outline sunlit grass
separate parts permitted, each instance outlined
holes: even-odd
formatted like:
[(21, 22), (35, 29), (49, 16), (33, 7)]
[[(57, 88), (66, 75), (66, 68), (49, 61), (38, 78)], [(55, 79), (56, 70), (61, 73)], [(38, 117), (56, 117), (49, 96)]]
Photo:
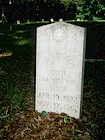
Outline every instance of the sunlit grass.
[(20, 46), (25, 45), (29, 45), (30, 44), (30, 40), (28, 39), (23, 39), (18, 41), (17, 40), (16, 45), (22, 45)]
[(21, 30), (17, 30), (16, 33), (24, 33), (26, 31)]
[(2, 67), (0, 67), (0, 76), (4, 74), (5, 73)]
[(0, 35), (6, 35), (4, 33), (0, 33)]
[(2, 57), (6, 57), (14, 55), (11, 53), (13, 52), (2, 52), (4, 53), (0, 54), (0, 59)]
[(22, 39), (24, 38), (21, 36), (15, 36), (17, 35), (13, 36), (13, 38), (17, 40)]

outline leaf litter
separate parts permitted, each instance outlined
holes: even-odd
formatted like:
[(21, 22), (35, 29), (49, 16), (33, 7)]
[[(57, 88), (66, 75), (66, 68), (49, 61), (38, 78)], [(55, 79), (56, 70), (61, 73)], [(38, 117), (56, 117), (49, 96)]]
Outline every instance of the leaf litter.
[[(97, 68), (98, 73), (92, 73), (93, 77), (89, 76), (88, 74), (86, 78), (85, 77), (86, 82), (84, 88), (84, 96), (83, 103), (82, 116), (80, 119), (76, 119), (71, 117), (66, 114), (62, 113), (63, 114), (59, 114), (52, 112), (43, 112), (39, 113), (33, 109), (27, 110), (28, 111), (17, 110), (8, 116), (8, 114), (9, 110), (6, 114), (7, 118), (0, 118), (0, 140), (105, 140), (105, 96), (104, 91), (105, 84), (104, 86), (105, 81), (104, 76), (104, 69), (100, 68)], [(5, 58), (7, 54), (5, 55), (6, 54), (2, 55), (1, 60), (2, 58), (6, 61), (2, 61), (1, 65), (3, 69), (0, 68), (0, 74), (4, 76), (1, 78), (0, 76), (1, 83), (3, 78), (5, 79), (5, 76), (9, 76), (9, 80), (11, 77), (12, 83), (18, 87), (26, 88), (30, 88), (30, 80), (29, 75), (30, 75), (29, 71), (31, 66), (29, 66), (31, 60), (27, 60), (19, 56), (18, 60), (13, 60), (8, 58), (7, 56), (8, 59)], [(0, 85), (2, 89), (2, 90), (0, 88), (0, 92), (2, 92), (4, 96), (5, 95), (5, 91), (3, 91), (5, 89), (3, 84)], [(100, 90), (102, 91), (98, 91), (99, 85), (97, 87), (97, 83), (101, 83), (104, 88)], [(4, 105), (6, 109), (9, 105), (5, 103)], [(97, 79), (93, 80), (94, 76)], [(0, 96), (1, 100), (2, 99), (4, 97)], [(103, 78), (102, 82), (99, 80)], [(98, 63), (96, 66), (100, 66)], [(24, 51), (27, 52), (29, 51)], [(93, 84), (95, 83), (96, 85)], [(30, 106), (30, 101), (29, 104)], [(34, 102), (34, 98), (33, 101)]]
[[(43, 111), (40, 113), (34, 110), (35, 99), (33, 99), (32, 94), (33, 93), (27, 93), (32, 99), (32, 103), (30, 100), (29, 103), (29, 107), (30, 109), (25, 110), (27, 111), (22, 111), (22, 109), (18, 109), (14, 112), (8, 116), (9, 108), (8, 109), (8, 113), (7, 110), (5, 113), (7, 117), (8, 118), (0, 118), (0, 140), (105, 140), (105, 99), (104, 88), (102, 89), (97, 86), (97, 91), (95, 87), (96, 87), (90, 77), (90, 83), (85, 83), (84, 90), (84, 94), (82, 107), (82, 115), (80, 119), (76, 119), (71, 117), (66, 114), (62, 113), (63, 114), (58, 114), (53, 112), (49, 112)], [(15, 79), (15, 85), (19, 85), (24, 88), (22, 89), (28, 88), (26, 87), (31, 87), (30, 84), (28, 76), (27, 75), (27, 79), (24, 79), (26, 71), (26, 69), (27, 65), (21, 70), (23, 63), (21, 61), (22, 65), (19, 61), (19, 67), (16, 68), (18, 68), (16, 72), (12, 74), (13, 80), (14, 81)], [(6, 111), (9, 106), (10, 105), (5, 103), (5, 107)], [(19, 84), (19, 82), (18, 77), (23, 78)], [(29, 88), (29, 91), (32, 92), (31, 89)], [(11, 70), (12, 68), (13, 67), (11, 63)], [(24, 100), (20, 100), (21, 102)], [(12, 72), (13, 70), (9, 71)], [(27, 63), (28, 64), (29, 60)], [(10, 75), (11, 77), (11, 72)]]
[[(88, 132), (87, 131), (86, 125), (83, 125), (81, 128), (81, 124), (83, 120), (84, 119), (79, 119), (71, 118), (72, 120), (68, 119), (67, 122), (64, 122), (64, 118), (66, 114), (62, 113), (63, 114), (59, 114), (52, 112), (47, 113), (45, 117), (41, 116), (41, 113), (39, 113), (36, 111), (29, 111), (25, 112), (18, 112), (14, 114), (14, 117), (12, 122), (9, 126), (5, 128), (5, 133), (4, 140), (8, 139), (9, 140), (13, 139), (14, 140), (20, 140), (18, 139), (25, 140), (49, 140), (47, 139), (54, 140), (74, 140), (76, 139), (81, 140), (84, 138), (88, 140), (90, 140), (92, 139)], [(69, 115), (68, 118), (70, 118)]]
[[(31, 109), (26, 111), (18, 110), (16, 112), (9, 116), (8, 121), (10, 117), (10, 122), (8, 122), (4, 123), (4, 126), (0, 128), (0, 139), (3, 140), (51, 140), (104, 140), (105, 128), (105, 106), (103, 102), (104, 98), (105, 100), (105, 95), (100, 93), (100, 96), (94, 94), (90, 96), (89, 95), (85, 95), (83, 103), (82, 117), (80, 119), (76, 119), (72, 117), (71, 117), (64, 113), (58, 114), (53, 112), (49, 112), (43, 111), (40, 113)], [(34, 101), (33, 104), (34, 106)]]

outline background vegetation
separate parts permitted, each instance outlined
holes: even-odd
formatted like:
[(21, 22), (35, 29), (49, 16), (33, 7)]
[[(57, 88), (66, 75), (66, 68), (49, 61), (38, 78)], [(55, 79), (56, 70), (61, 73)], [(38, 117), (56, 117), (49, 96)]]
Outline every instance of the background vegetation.
[[(17, 20), (21, 20), (21, 22), (24, 22), (28, 20), (33, 21), (41, 21), (42, 19), (47, 20), (51, 19), (52, 18), (55, 20), (59, 20), (57, 19), (62, 18), (65, 20), (73, 20), (71, 19), (80, 20), (89, 20), (90, 22), (93, 20), (104, 20), (105, 18), (105, 1), (103, 0), (64, 0), (0, 0), (0, 8), (1, 14), (4, 9), (6, 18), (9, 23), (16, 23)], [(1, 17), (2, 20), (2, 15), (0, 15)]]

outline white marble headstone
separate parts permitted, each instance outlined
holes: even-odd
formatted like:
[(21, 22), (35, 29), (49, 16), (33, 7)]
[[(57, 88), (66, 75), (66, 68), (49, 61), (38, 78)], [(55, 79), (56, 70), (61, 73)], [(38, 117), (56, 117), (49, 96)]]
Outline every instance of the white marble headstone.
[(70, 24), (63, 22), (57, 22), (59, 23), (55, 23), (47, 25), (42, 26), (37, 28), (37, 38), (36, 69), (36, 86), (35, 105), (35, 109), (40, 112), (42, 111), (53, 112), (61, 113), (63, 112), (71, 116), (72, 117), (79, 118), (81, 113), (82, 94), (83, 82), (84, 63), (85, 47), (85, 28)]
[(20, 24), (20, 20), (17, 20), (17, 24)]

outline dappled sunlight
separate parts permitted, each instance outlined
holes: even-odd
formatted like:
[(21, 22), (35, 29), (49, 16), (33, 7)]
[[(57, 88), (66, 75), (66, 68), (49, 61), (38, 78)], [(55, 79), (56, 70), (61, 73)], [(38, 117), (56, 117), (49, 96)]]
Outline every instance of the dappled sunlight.
[(16, 42), (15, 41), (15, 45), (22, 45), (20, 46), (25, 45), (26, 45), (30, 44), (30, 40), (26, 39), (22, 39), (24, 40), (20, 40)]
[(23, 37), (21, 36), (15, 36), (17, 35), (13, 36), (14, 39), (19, 40), (23, 39)]
[(24, 33), (26, 31), (21, 30), (17, 30), (16, 33)]
[(0, 76), (4, 74), (5, 73), (2, 68), (1, 66), (0, 68)]
[(4, 53), (0, 54), (0, 58), (4, 57), (8, 57), (13, 55), (12, 52), (2, 52)]
[[(14, 35), (13, 38), (16, 40), (22, 40), (26, 38), (29, 38), (28, 34), (29, 34), (29, 31), (28, 30), (17, 30)], [(22, 43), (23, 45), (24, 43)], [(24, 42), (24, 41), (23, 42)], [(21, 43), (20, 43), (21, 44)]]
[(13, 37), (14, 39), (19, 40), (25, 38), (21, 35), (26, 31), (21, 30), (17, 30), (15, 35)]
[[(105, 127), (104, 128), (105, 111), (104, 98), (105, 100), (104, 87), (104, 59), (101, 63), (103, 57), (98, 58), (98, 56), (94, 58), (94, 54), (96, 54), (95, 50), (102, 52), (104, 52), (104, 42), (103, 38), (104, 34), (104, 24), (98, 24), (98, 22), (96, 27), (95, 25), (96, 23), (89, 24), (85, 23), (75, 23), (82, 26), (86, 26), (88, 29), (87, 48), (88, 52), (86, 51), (85, 69), (84, 76), (83, 96), (82, 109), (82, 115), (80, 119), (76, 120), (63, 113), (61, 114), (50, 113), (43, 111), (40, 113), (34, 111), (35, 97), (35, 85), (34, 80), (35, 78), (34, 71), (36, 63), (35, 57), (36, 49), (36, 28), (46, 23), (39, 23), (37, 24), (33, 23), (33, 25), (12, 25), (12, 29), (10, 32), (9, 26), (6, 24), (3, 25), (0, 32), (0, 98), (2, 99), (0, 102), (2, 113), (0, 111), (0, 117), (3, 119), (0, 119), (0, 139), (31, 139), (29, 138), (36, 139), (51, 139), (52, 137), (56, 139), (82, 139), (86, 140), (86, 139), (90, 140), (90, 135), (97, 140), (97, 136), (100, 140), (99, 135), (104, 135)], [(39, 129), (41, 132), (42, 136), (39, 136)], [(48, 128), (45, 132), (43, 128)], [(23, 109), (26, 112), (22, 112)], [(32, 129), (30, 128), (32, 123)], [(100, 37), (97, 39), (98, 35)], [(37, 129), (33, 129), (37, 127)], [(29, 126), (26, 125), (29, 124)]]
[(5, 34), (0, 32), (0, 35), (5, 35)]

